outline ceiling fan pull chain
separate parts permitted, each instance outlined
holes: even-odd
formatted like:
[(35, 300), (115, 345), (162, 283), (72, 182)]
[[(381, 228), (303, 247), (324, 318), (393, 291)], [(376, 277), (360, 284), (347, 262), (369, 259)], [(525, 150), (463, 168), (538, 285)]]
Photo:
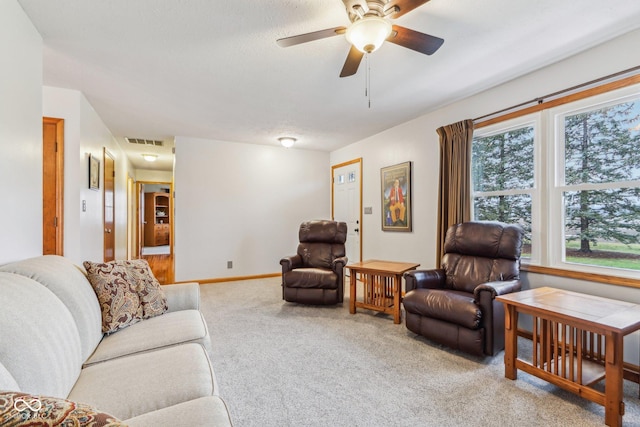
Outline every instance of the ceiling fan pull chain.
[(366, 62), (366, 83), (365, 96), (367, 97), (368, 105), (369, 110), (371, 107), (371, 91), (370, 70), (370, 65), (369, 54), (365, 54)]

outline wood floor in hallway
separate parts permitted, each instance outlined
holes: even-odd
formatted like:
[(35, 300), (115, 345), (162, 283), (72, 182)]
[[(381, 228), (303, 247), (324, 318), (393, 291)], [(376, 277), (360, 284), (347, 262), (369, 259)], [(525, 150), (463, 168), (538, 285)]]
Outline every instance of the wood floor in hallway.
[(149, 264), (153, 273), (161, 285), (169, 284), (174, 282), (173, 261), (172, 255), (143, 255), (142, 258), (146, 260)]

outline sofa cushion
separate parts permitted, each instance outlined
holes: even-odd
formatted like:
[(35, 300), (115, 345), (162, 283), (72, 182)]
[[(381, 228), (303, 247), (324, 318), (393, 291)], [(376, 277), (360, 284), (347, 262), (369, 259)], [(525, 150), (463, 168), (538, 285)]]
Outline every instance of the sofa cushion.
[(0, 267), (0, 271), (15, 273), (33, 279), (46, 287), (52, 292), (65, 304), (75, 321), (80, 337), (82, 349), (82, 359), (86, 360), (96, 347), (102, 338), (101, 324), (102, 318), (99, 304), (95, 293), (88, 280), (84, 271), (78, 266), (64, 257), (52, 255), (47, 255), (23, 260)]
[(125, 420), (129, 427), (155, 427), (160, 425), (179, 426), (218, 427), (231, 427), (232, 425), (225, 402), (219, 396), (209, 396), (196, 399), (144, 414), (140, 416)]
[(298, 268), (285, 273), (283, 277), (286, 287), (299, 288), (310, 288), (333, 289), (337, 289), (337, 275), (333, 271), (316, 268)]
[(143, 312), (136, 284), (131, 278), (123, 264), (114, 262), (100, 263), (85, 261), (83, 265), (87, 271), (88, 278), (96, 294), (101, 307), (102, 315), (102, 332), (109, 334), (141, 321)]
[(472, 294), (450, 290), (430, 289), (414, 289), (406, 294), (403, 300), (403, 304), (407, 312), (417, 314), (421, 316), (438, 319), (459, 325), (469, 329), (479, 329), (482, 317), (482, 312), (479, 307), (475, 302)]
[(138, 287), (137, 288), (143, 311), (143, 317), (145, 319), (160, 315), (166, 312), (168, 308), (167, 303), (167, 299), (162, 289), (160, 284), (153, 274), (147, 261), (143, 259), (131, 260), (121, 261), (130, 277)]
[(172, 312), (140, 322), (115, 334), (106, 335), (89, 359), (85, 362), (85, 366), (128, 355), (189, 342), (197, 342), (203, 344), (205, 348), (210, 349), (210, 340), (206, 323), (201, 313), (197, 310), (181, 310), (183, 311)]
[(13, 377), (23, 392), (64, 397), (69, 393), (79, 375), (82, 364), (80, 337), (74, 319), (65, 305), (48, 289), (36, 281), (20, 275), (0, 271), (0, 362)]
[(132, 418), (143, 414), (202, 397), (214, 395), (216, 391), (215, 378), (206, 351), (201, 344), (190, 343), (120, 358), (85, 367), (67, 399), (83, 402), (99, 408), (122, 419)]
[(100, 411), (88, 405), (59, 398), (16, 392), (0, 392), (0, 426), (12, 427), (21, 425), (74, 426), (99, 427), (127, 427), (113, 416)]

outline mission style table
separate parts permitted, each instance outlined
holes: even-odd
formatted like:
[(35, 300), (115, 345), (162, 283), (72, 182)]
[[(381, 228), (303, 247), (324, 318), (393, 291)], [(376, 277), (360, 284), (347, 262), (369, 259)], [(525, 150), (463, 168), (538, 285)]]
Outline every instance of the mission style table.
[[(421, 264), (375, 260), (368, 260), (345, 266), (350, 270), (350, 314), (356, 314), (356, 307), (382, 312), (388, 314), (393, 314), (395, 324), (399, 324), (401, 320), (401, 311), (402, 277), (405, 272), (416, 269)], [(364, 285), (364, 293), (362, 301), (356, 301), (356, 274), (360, 274)]]
[[(609, 426), (621, 426), (624, 413), (623, 390), (624, 367), (623, 354), (624, 336), (640, 329), (640, 305), (547, 287), (534, 289), (495, 297), (505, 305), (505, 377), (515, 380), (519, 369), (601, 405), (605, 406), (605, 423)], [(530, 362), (518, 358), (517, 337), (518, 317), (520, 313), (530, 315), (532, 319), (532, 355)], [(605, 393), (600, 392), (590, 386), (605, 378)]]

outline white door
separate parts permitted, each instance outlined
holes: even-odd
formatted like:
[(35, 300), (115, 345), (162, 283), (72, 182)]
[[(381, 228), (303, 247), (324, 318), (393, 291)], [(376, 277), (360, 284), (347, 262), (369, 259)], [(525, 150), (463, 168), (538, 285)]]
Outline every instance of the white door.
[(337, 221), (343, 221), (347, 223), (348, 232), (346, 243), (346, 253), (350, 263), (361, 262), (361, 232), (362, 228), (361, 207), (361, 169), (362, 167), (361, 158), (353, 161), (334, 166), (332, 167), (333, 179), (333, 199), (332, 203), (333, 211), (333, 219)]

